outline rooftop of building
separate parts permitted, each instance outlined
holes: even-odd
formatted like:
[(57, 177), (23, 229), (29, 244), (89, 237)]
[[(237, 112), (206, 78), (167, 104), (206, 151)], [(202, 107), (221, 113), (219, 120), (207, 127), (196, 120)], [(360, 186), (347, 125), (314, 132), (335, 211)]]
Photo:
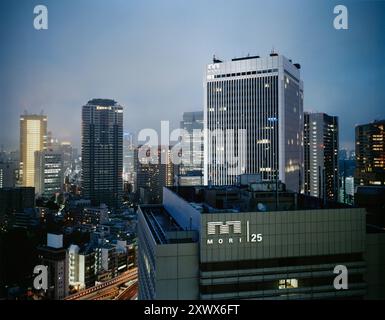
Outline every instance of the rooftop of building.
[[(232, 62), (239, 61), (255, 59), (261, 59), (262, 57), (258, 55), (251, 55), (249, 54), (245, 56), (235, 57), (231, 59)], [(226, 62), (224, 60), (220, 59), (214, 55), (213, 58), (212, 62), (213, 64)], [(281, 55), (273, 50), (272, 50), (268, 56), (271, 57), (277, 57)], [(297, 63), (292, 63), (294, 62), (290, 59), (287, 60), (294, 65), (297, 69), (301, 69), (301, 65)]]
[(109, 99), (93, 99), (87, 102), (89, 103), (87, 104), (91, 105), (104, 106), (108, 107), (109, 106), (113, 106), (117, 105), (117, 102), (115, 100)]
[(371, 185), (367, 186), (357, 186), (357, 192), (358, 194), (377, 195), (381, 195), (381, 196), (385, 195), (385, 186), (375, 185)]
[[(345, 204), (313, 197), (286, 190), (285, 184), (280, 184), (276, 193), (275, 182), (258, 182), (245, 185), (240, 184), (235, 186), (197, 186), (167, 187), (172, 191), (204, 214), (209, 213), (261, 212), (282, 211), (304, 210), (331, 209), (352, 208), (352, 206)], [(277, 195), (278, 193), (278, 208), (277, 205)]]
[(360, 124), (356, 126), (358, 127), (372, 126), (375, 125), (385, 125), (385, 118), (384, 120), (380, 120), (376, 119), (371, 122), (369, 123)]
[(181, 243), (192, 242), (194, 237), (195, 233), (194, 231), (186, 231), (179, 225), (165, 208), (161, 205), (142, 205), (140, 209), (150, 229), (153, 236), (158, 244), (177, 243)]

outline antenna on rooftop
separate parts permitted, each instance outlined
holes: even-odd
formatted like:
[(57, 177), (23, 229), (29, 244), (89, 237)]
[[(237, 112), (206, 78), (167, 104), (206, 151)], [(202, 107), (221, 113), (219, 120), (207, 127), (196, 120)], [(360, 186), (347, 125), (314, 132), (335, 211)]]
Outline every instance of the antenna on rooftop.
[(213, 63), (219, 63), (224, 62), (222, 61), (215, 56), (215, 53), (213, 56)]

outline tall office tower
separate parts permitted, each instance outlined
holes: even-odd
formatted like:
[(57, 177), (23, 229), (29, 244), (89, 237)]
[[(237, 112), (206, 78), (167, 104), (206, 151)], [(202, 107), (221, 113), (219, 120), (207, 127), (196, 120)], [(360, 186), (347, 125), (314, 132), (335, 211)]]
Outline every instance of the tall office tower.
[(131, 191), (135, 193), (136, 187), (136, 179), (135, 156), (135, 149), (134, 136), (132, 133), (126, 132), (123, 136), (123, 178), (124, 182), (129, 184), (131, 187)]
[[(146, 158), (141, 158), (136, 151), (137, 173), (137, 191), (139, 195), (141, 203), (146, 204), (156, 204), (161, 203), (162, 197), (163, 187), (168, 186), (173, 186), (175, 181), (174, 180), (175, 173), (177, 170), (177, 166), (172, 163), (170, 153), (170, 149), (165, 147), (160, 147), (153, 151), (152, 152), (152, 157)], [(164, 164), (160, 159), (165, 159)]]
[(204, 160), (203, 137), (203, 111), (198, 111), (196, 112), (185, 112), (183, 115), (183, 119), (180, 123), (180, 128), (186, 131), (185, 140), (189, 142), (187, 150), (182, 154), (182, 162), (179, 168), (178, 184), (182, 186), (195, 185), (203, 185), (203, 168)]
[(86, 104), (82, 109), (82, 185), (84, 197), (90, 199), (95, 206), (104, 203), (111, 207), (116, 208), (120, 207), (123, 187), (122, 175), (123, 169), (123, 107), (118, 105), (116, 101), (105, 99), (93, 99)]
[(34, 187), (35, 171), (35, 152), (44, 150), (46, 146), (47, 132), (47, 117), (43, 115), (29, 115), (25, 114), (20, 117), (20, 182), (22, 186), (27, 186)]
[(338, 131), (338, 117), (328, 115), (324, 113), (309, 113), (305, 112), (304, 117), (304, 165), (305, 171), (304, 176), (305, 188), (305, 193), (317, 197), (338, 201), (338, 187), (339, 183), (338, 168), (339, 132)]
[(355, 130), (356, 142), (356, 160), (355, 183), (357, 185), (385, 185), (385, 120), (384, 120), (357, 126)]
[(303, 83), (300, 79), (300, 64), (294, 64), (285, 57), (272, 52), (267, 58), (260, 58), (260, 56), (236, 58), (226, 63), (214, 58), (213, 63), (208, 65), (204, 82), (204, 126), (207, 130), (205, 136), (205, 184), (222, 185), (232, 185), (237, 181), (236, 176), (244, 173), (251, 174), (261, 173), (264, 180), (280, 180), (286, 184), (288, 188), (294, 191), (300, 191), (302, 185), (303, 159)]
[(47, 245), (38, 248), (38, 257), (42, 265), (47, 266), (48, 268), (48, 289), (46, 293), (48, 298), (57, 300), (61, 300), (65, 298), (68, 294), (69, 286), (69, 276), (68, 265), (69, 267), (68, 259), (67, 250), (63, 248), (63, 234), (53, 234), (47, 233)]
[(63, 189), (64, 180), (63, 163), (63, 156), (61, 152), (57, 151), (49, 150), (43, 151), (37, 151), (35, 154), (35, 188), (36, 194), (40, 195), (47, 198), (50, 198), (54, 195), (61, 192)]

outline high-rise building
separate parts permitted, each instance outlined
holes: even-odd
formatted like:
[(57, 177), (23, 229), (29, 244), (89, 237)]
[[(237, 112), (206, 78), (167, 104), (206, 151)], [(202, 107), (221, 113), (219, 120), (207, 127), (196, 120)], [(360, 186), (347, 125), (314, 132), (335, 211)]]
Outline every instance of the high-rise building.
[(385, 120), (384, 120), (357, 126), (355, 130), (356, 148), (356, 161), (355, 184), (358, 185), (385, 185)]
[(41, 264), (48, 267), (48, 289), (46, 293), (48, 298), (58, 300), (62, 300), (68, 295), (69, 285), (68, 259), (67, 250), (63, 248), (63, 234), (55, 234), (47, 233), (47, 244), (38, 248), (38, 256)]
[(213, 63), (207, 66), (204, 84), (204, 127), (208, 130), (205, 135), (205, 184), (220, 185), (233, 185), (236, 181), (236, 177), (241, 174), (256, 174), (261, 173), (264, 180), (280, 180), (286, 184), (289, 189), (296, 191), (302, 190), (303, 152), (303, 83), (300, 78), (300, 65), (292, 63), (290, 59), (272, 52), (269, 57), (250, 56), (232, 59), (232, 61), (224, 62), (214, 58)]
[(183, 115), (183, 119), (180, 123), (180, 128), (185, 131), (184, 141), (188, 142), (186, 150), (182, 156), (182, 162), (179, 167), (178, 184), (182, 186), (191, 185), (203, 185), (203, 166), (204, 162), (203, 135), (203, 111), (198, 111), (196, 112), (185, 112)]
[(306, 194), (321, 198), (325, 197), (330, 200), (338, 200), (339, 179), (338, 170), (339, 162), (338, 158), (339, 142), (339, 138), (338, 117), (334, 116), (330, 116), (324, 113), (311, 113), (305, 112), (304, 116), (304, 189)]
[(46, 148), (47, 130), (47, 117), (43, 115), (31, 115), (25, 114), (20, 117), (20, 182), (22, 186), (30, 187), (34, 187), (35, 179), (35, 151), (42, 151)]
[[(140, 158), (139, 152), (136, 152), (137, 172), (137, 190), (141, 203), (150, 204), (154, 204), (161, 203), (162, 199), (162, 191), (165, 186), (174, 186), (175, 173), (177, 170), (177, 166), (173, 164), (171, 160), (170, 149), (166, 147), (160, 147), (154, 147), (152, 153), (151, 151), (152, 156), (147, 158)], [(165, 159), (164, 163), (162, 163), (161, 159)]]
[(118, 105), (116, 101), (105, 99), (93, 99), (86, 104), (82, 109), (82, 187), (84, 197), (90, 199), (95, 206), (104, 203), (113, 208), (118, 208), (121, 203), (123, 184), (122, 176), (123, 170), (123, 107)]
[(124, 182), (129, 184), (132, 192), (135, 192), (136, 188), (136, 178), (135, 155), (135, 149), (134, 136), (132, 133), (126, 132), (123, 136), (123, 178)]
[(63, 190), (64, 179), (63, 164), (63, 155), (61, 152), (50, 150), (46, 150), (44, 151), (36, 151), (35, 156), (35, 188), (36, 194), (44, 197), (49, 198)]
[[(275, 182), (266, 182), (232, 186), (176, 187), (164, 188), (163, 205), (140, 205), (138, 212), (138, 245), (139, 299), (182, 299), (214, 300), (231, 299), (274, 299), (278, 300), (362, 298), (366, 293), (365, 267), (378, 259), (379, 246), (371, 250), (378, 255), (370, 263), (364, 255), (366, 238), (365, 209), (351, 207), (313, 197), (285, 190), (281, 184), (279, 208), (275, 208)], [(349, 266), (349, 290), (337, 290), (332, 283), (336, 276), (333, 272), (336, 265)]]

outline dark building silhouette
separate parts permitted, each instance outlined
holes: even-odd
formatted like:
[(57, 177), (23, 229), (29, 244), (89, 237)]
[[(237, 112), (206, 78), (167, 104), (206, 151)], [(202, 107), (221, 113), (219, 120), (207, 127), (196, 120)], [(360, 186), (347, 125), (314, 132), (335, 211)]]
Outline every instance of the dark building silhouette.
[(113, 208), (117, 208), (120, 206), (123, 189), (122, 173), (123, 169), (123, 107), (119, 105), (114, 100), (102, 99), (93, 99), (86, 104), (82, 109), (82, 187), (84, 197), (90, 199), (95, 206), (104, 203)]
[(357, 185), (372, 185), (376, 186), (385, 185), (385, 120), (380, 121), (376, 121), (372, 123), (357, 126), (355, 130), (356, 140), (356, 160), (355, 183)]

